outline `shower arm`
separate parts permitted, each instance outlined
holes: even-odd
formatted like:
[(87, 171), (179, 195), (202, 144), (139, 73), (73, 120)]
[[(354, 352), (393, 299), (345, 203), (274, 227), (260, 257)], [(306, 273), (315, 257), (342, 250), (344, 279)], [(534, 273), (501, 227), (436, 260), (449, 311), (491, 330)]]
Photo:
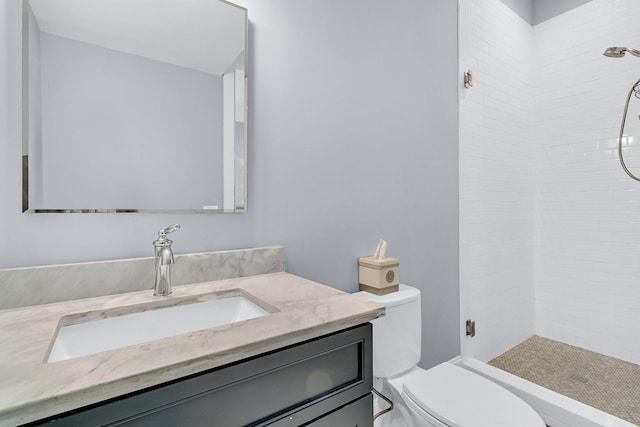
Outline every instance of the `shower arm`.
[(640, 79), (634, 83), (629, 92), (626, 101), (622, 118), (621, 126), (618, 141), (618, 153), (620, 162), (623, 169), (629, 177), (637, 181), (640, 181), (640, 178), (634, 175), (627, 167), (624, 160), (622, 150), (622, 142), (628, 109), (630, 99), (635, 90), (640, 83)]
[(627, 52), (637, 57), (640, 57), (640, 51), (637, 50), (632, 48), (624, 48), (622, 53)]

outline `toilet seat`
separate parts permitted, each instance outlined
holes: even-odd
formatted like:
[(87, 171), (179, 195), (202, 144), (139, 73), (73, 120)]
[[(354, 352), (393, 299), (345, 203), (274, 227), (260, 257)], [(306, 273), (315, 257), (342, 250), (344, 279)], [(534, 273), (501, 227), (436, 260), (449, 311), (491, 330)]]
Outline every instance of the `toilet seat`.
[(443, 363), (433, 368), (414, 373), (402, 386), (408, 404), (424, 419), (437, 419), (443, 426), (456, 427), (545, 427), (544, 423), (537, 413), (523, 401), (512, 393), (487, 379), (450, 363)]

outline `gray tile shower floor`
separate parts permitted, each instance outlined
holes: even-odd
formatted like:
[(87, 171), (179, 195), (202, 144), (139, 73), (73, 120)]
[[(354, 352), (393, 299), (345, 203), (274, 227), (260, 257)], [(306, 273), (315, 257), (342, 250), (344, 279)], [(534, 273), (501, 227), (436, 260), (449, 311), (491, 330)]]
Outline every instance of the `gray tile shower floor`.
[(546, 338), (534, 335), (516, 346), (490, 361), (489, 364), (520, 377), (640, 426), (640, 366)]

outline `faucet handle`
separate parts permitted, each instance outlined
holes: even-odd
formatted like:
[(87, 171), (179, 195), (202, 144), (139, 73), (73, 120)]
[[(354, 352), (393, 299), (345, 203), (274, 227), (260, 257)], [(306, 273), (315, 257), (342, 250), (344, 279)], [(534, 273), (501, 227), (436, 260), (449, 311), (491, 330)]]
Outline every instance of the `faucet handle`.
[(177, 230), (181, 227), (179, 224), (174, 224), (166, 228), (158, 231), (158, 239), (153, 242), (154, 246), (158, 248), (171, 245), (172, 241), (167, 238), (166, 234), (171, 233)]
[(158, 231), (158, 235), (161, 236), (171, 233), (181, 228), (180, 224), (174, 224)]

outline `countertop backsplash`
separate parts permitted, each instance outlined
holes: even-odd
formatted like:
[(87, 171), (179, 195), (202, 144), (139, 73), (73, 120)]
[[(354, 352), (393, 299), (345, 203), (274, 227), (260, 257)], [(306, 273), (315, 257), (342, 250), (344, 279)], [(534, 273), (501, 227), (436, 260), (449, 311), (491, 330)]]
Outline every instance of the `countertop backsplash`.
[[(0, 310), (86, 298), (117, 294), (148, 289), (152, 291), (155, 278), (155, 261), (152, 257), (28, 267), (8, 269), (0, 269), (0, 293), (4, 296), (0, 301)], [(217, 280), (281, 272), (285, 272), (285, 249), (281, 246), (175, 255), (176, 262), (172, 267), (172, 281), (174, 286)]]

